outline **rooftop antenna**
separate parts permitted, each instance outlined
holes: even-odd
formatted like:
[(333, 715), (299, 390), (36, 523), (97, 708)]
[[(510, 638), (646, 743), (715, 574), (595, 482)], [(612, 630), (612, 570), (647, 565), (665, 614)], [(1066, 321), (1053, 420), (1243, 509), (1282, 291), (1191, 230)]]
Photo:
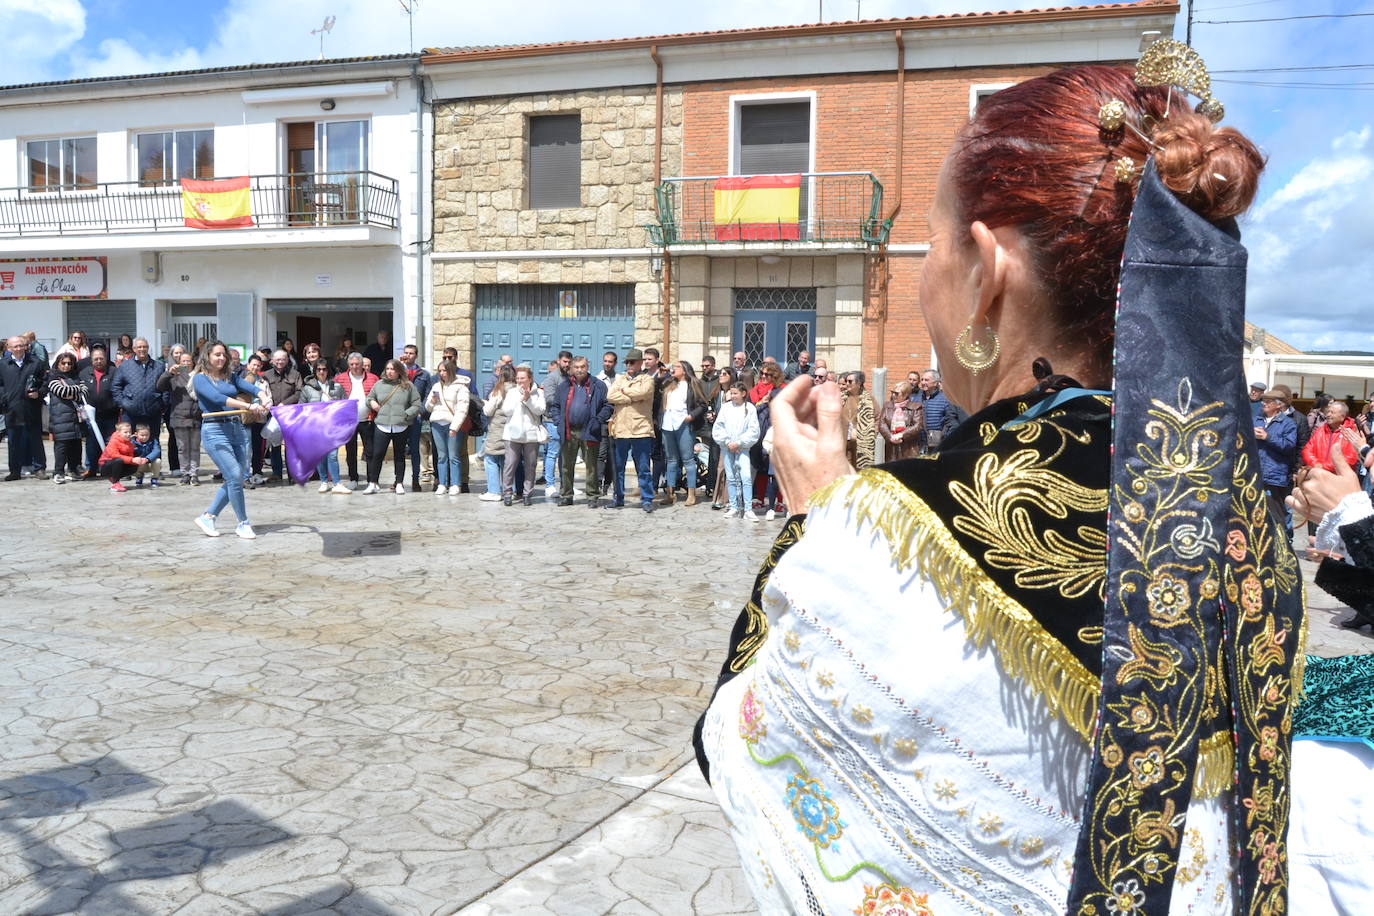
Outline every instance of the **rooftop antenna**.
[(414, 18), (419, 0), (398, 0), (398, 2), (408, 16), (409, 30), (409, 49), (412, 54), (414, 50)]
[(324, 61), (324, 50), (323, 48), (325, 35), (332, 31), (336, 20), (336, 16), (330, 15), (325, 18), (321, 28), (312, 30), (310, 34), (314, 35), (318, 34), (320, 44), (319, 59)]

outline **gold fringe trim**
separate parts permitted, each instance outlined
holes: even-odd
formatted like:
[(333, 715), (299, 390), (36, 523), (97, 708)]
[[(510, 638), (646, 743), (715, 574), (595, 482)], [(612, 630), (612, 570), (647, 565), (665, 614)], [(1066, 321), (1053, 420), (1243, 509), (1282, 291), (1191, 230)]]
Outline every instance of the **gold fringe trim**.
[(1194, 794), (1203, 798), (1216, 798), (1233, 787), (1235, 780), (1235, 768), (1234, 735), (1229, 731), (1222, 731), (1200, 741), (1193, 785)]
[[(989, 643), (1006, 671), (1039, 695), (1053, 712), (1090, 744), (1100, 701), (1100, 681), (1061, 643), (1048, 633), (1024, 606), (1003, 591), (953, 537), (942, 520), (925, 502), (888, 472), (870, 469), (838, 479), (815, 494), (810, 503), (817, 508), (838, 504), (853, 513), (858, 525), (868, 524), (889, 542), (893, 561), (900, 570), (915, 568), (929, 579), (961, 617), (971, 643), (980, 649)], [(1231, 787), (1234, 777), (1234, 753), (1231, 733), (1222, 731), (1200, 743), (1194, 791), (1203, 797), (1215, 797)]]

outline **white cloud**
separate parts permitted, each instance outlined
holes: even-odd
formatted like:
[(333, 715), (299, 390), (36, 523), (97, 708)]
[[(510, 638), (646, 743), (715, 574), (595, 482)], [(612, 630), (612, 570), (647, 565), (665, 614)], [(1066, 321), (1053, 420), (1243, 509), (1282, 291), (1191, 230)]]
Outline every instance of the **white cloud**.
[(6, 84), (44, 79), (52, 63), (62, 58), (84, 35), (86, 26), (85, 10), (79, 0), (45, 0), (39, 4), (27, 0), (0, 0), (0, 35), (5, 35), (5, 52), (0, 65), (0, 79)]
[(1374, 349), (1374, 291), (1374, 261), (1368, 254), (1374, 247), (1374, 187), (1368, 179), (1374, 172), (1374, 127), (1366, 125), (1330, 140), (1329, 148), (1310, 159), (1260, 204), (1246, 221), (1246, 239), (1251, 255), (1247, 314), (1250, 320), (1302, 349)]

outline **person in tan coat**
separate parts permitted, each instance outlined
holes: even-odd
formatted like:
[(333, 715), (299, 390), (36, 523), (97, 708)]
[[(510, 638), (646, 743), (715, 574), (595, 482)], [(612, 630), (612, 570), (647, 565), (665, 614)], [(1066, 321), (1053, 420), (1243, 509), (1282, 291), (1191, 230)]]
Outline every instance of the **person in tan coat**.
[(629, 349), (624, 357), (626, 372), (616, 377), (606, 398), (613, 410), (609, 425), (609, 434), (615, 440), (614, 495), (608, 509), (619, 509), (624, 507), (624, 474), (627, 456), (633, 455), (640, 491), (641, 506), (646, 513), (652, 513), (654, 493), (652, 463), (655, 435), (653, 415), (656, 381), (654, 375), (642, 371), (644, 354), (638, 349)]

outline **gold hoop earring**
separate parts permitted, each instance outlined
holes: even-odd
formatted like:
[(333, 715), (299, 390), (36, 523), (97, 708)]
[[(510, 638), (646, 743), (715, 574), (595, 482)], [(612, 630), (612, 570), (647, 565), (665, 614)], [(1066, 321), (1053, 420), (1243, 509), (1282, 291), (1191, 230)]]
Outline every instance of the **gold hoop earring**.
[(975, 376), (995, 364), (1000, 354), (1000, 342), (994, 331), (988, 326), (986, 340), (975, 342), (971, 340), (973, 329), (971, 322), (961, 332), (956, 340), (956, 361)]

